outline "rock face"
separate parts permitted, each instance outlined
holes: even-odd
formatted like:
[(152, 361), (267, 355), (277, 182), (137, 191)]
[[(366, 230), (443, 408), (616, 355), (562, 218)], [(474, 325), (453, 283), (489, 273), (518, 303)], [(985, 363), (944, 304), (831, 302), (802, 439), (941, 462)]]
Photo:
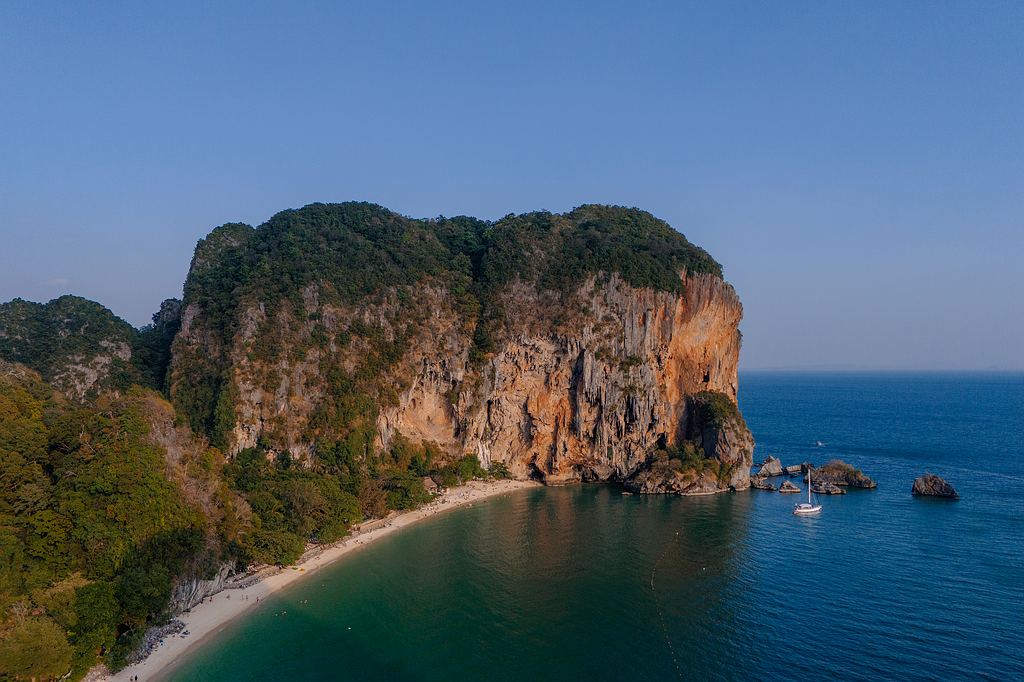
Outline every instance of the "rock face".
[[(467, 316), (465, 296), (447, 282), (428, 276), (412, 285), (387, 287), (350, 304), (340, 299), (329, 282), (310, 282), (285, 302), (236, 293), (229, 303), (235, 330), (224, 335), (223, 311), (199, 285), (269, 228), (226, 226), (202, 242), (193, 262), (170, 372), (171, 393), (183, 413), (200, 414), (199, 422), (229, 454), (259, 443), (303, 461), (315, 460), (317, 442), (345, 436), (354, 420), (344, 412), (352, 385), (372, 397), (381, 408), (372, 414), (373, 448), (387, 447), (397, 433), (414, 442), (433, 442), (452, 456), (473, 453), (485, 467), (498, 460), (517, 478), (534, 477), (550, 484), (595, 480), (630, 481), (635, 490), (700, 493), (748, 486), (753, 440), (735, 406), (742, 306), (732, 287), (716, 273), (679, 271), (672, 291), (636, 286), (617, 273), (598, 272), (581, 277), (557, 293), (544, 284), (551, 276), (512, 276), (487, 290), (480, 314)], [(670, 475), (635, 476), (643, 469), (653, 472), (655, 451), (682, 447), (685, 442), (696, 446), (709, 465), (688, 466)], [(216, 394), (217, 408), (203, 416), (194, 406)], [(386, 353), (377, 370), (363, 374), (362, 366)], [(428, 240), (416, 225), (401, 228)], [(486, 343), (480, 342), (484, 322), (488, 323)]]
[(954, 499), (959, 499), (959, 495), (951, 485), (939, 476), (929, 473), (915, 479), (912, 488), (912, 494), (916, 496), (933, 496)]
[(779, 476), (783, 474), (783, 468), (781, 462), (777, 457), (769, 456), (762, 462), (758, 475), (770, 477)]
[(217, 569), (213, 576), (207, 580), (190, 575), (183, 576), (176, 581), (168, 607), (169, 613), (177, 615), (187, 611), (201, 602), (207, 597), (224, 589), (235, 572), (234, 564), (222, 564)]
[[(860, 470), (840, 460), (833, 460), (813, 470), (811, 480), (815, 483), (828, 484), (861, 488), (874, 488), (878, 485)], [(804, 480), (808, 480), (805, 475)]]

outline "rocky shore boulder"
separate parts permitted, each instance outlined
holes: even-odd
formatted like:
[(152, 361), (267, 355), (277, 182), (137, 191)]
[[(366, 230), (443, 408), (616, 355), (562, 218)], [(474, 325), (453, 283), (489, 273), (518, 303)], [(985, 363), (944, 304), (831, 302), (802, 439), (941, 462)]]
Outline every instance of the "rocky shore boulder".
[(783, 473), (788, 476), (799, 476), (802, 472), (802, 465), (798, 464), (783, 467)]
[(841, 495), (846, 494), (846, 490), (838, 486), (827, 482), (825, 483), (816, 483), (812, 486), (812, 490), (815, 494), (832, 495)]
[(791, 482), (787, 480), (782, 483), (779, 489), (779, 493), (797, 493), (802, 492), (800, 488)]
[(760, 466), (758, 476), (765, 477), (771, 477), (783, 475), (783, 468), (781, 462), (778, 458), (768, 455)]
[(915, 479), (912, 488), (912, 494), (916, 496), (931, 496), (948, 498), (953, 499), (959, 499), (959, 494), (947, 481), (936, 475), (928, 473)]
[(812, 483), (831, 484), (837, 486), (845, 486), (861, 488), (874, 488), (878, 485), (860, 470), (840, 460), (833, 460), (813, 470)]
[(750, 480), (750, 484), (751, 488), (769, 491), (775, 491), (776, 487), (768, 481), (766, 477), (758, 476), (753, 476)]

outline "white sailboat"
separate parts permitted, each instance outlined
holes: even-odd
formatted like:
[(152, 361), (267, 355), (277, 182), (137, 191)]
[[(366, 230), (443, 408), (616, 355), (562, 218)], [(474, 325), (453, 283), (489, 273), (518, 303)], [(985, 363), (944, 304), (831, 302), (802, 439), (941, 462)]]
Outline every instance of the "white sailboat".
[(808, 468), (807, 482), (808, 500), (806, 503), (801, 503), (794, 505), (793, 513), (797, 515), (802, 515), (819, 513), (822, 508), (820, 504), (813, 504), (812, 499), (811, 468)]

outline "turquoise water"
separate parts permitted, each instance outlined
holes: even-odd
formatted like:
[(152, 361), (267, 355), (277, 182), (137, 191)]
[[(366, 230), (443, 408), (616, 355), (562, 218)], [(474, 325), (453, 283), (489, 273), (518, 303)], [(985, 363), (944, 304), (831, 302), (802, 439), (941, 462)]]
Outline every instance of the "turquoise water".
[[(880, 483), (878, 489), (825, 498), (820, 518), (799, 518), (790, 513), (794, 497), (756, 491), (702, 498), (621, 495), (616, 487), (595, 485), (525, 491), (477, 504), (402, 531), (268, 600), (256, 613), (228, 627), (171, 674), (173, 680), (738, 679), (863, 679), (1024, 678), (1024, 375), (804, 375), (750, 374), (741, 377), (741, 405), (759, 444), (758, 458), (768, 451), (787, 463), (840, 457), (863, 468)], [(912, 478), (926, 470), (944, 475), (964, 498), (957, 502), (911, 498)]]

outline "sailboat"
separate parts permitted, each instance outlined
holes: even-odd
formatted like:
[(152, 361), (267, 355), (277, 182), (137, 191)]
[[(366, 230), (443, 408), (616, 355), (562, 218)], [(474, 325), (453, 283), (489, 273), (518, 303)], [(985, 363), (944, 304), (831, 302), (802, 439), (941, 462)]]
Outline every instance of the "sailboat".
[(822, 508), (820, 504), (813, 504), (812, 499), (812, 492), (811, 475), (812, 469), (808, 468), (807, 482), (808, 500), (806, 503), (801, 503), (794, 505), (793, 513), (797, 515), (803, 515), (819, 513)]

